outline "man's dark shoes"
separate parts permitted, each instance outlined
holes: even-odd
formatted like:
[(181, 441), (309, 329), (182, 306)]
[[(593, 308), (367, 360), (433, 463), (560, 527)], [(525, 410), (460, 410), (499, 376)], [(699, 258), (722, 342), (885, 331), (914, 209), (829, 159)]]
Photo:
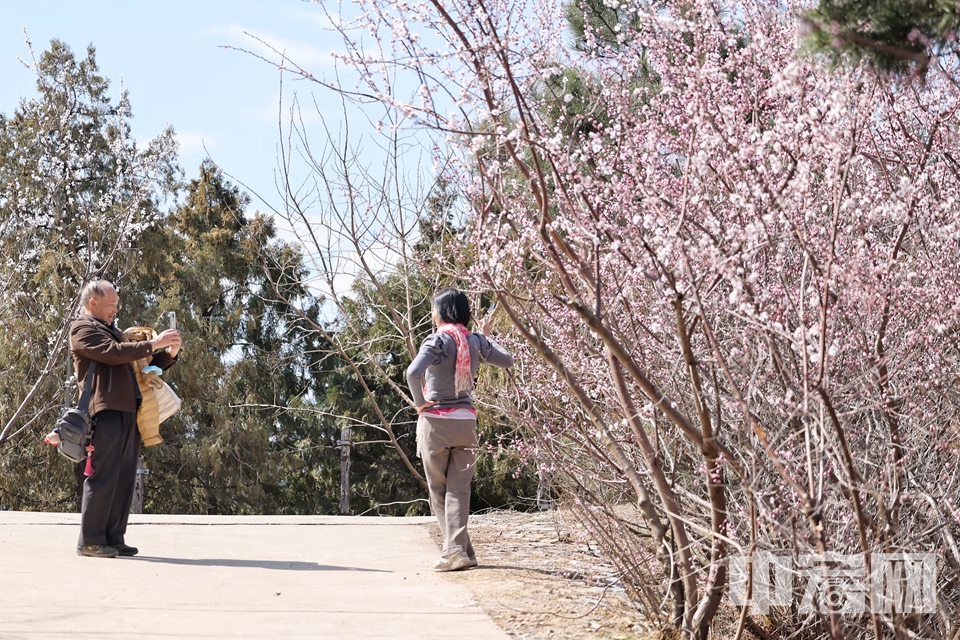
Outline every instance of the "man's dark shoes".
[(77, 548), (77, 552), (78, 556), (105, 558), (115, 558), (118, 554), (118, 550), (109, 546), (101, 545), (84, 545)]
[(123, 543), (118, 544), (113, 544), (108, 546), (116, 550), (119, 556), (129, 557), (134, 556), (138, 553), (138, 548), (130, 546)]

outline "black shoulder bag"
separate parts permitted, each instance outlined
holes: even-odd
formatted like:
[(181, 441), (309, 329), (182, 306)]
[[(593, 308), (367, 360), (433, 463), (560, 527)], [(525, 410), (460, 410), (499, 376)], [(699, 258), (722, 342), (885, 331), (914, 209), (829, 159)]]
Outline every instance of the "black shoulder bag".
[(79, 403), (75, 408), (68, 409), (60, 419), (55, 430), (59, 433), (60, 439), (57, 449), (60, 454), (73, 462), (78, 463), (86, 459), (87, 455), (87, 446), (89, 442), (91, 433), (91, 419), (88, 412), (91, 393), (92, 379), (96, 366), (96, 361), (91, 360), (86, 377), (85, 384)]

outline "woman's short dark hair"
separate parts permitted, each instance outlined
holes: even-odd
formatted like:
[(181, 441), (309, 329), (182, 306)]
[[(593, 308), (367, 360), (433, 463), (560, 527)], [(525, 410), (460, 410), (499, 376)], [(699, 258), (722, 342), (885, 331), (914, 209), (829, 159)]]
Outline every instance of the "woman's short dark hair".
[(432, 304), (438, 315), (442, 323), (460, 324), (467, 326), (470, 321), (471, 317), (469, 302), (467, 296), (462, 292), (454, 288), (445, 288), (437, 293), (434, 297)]

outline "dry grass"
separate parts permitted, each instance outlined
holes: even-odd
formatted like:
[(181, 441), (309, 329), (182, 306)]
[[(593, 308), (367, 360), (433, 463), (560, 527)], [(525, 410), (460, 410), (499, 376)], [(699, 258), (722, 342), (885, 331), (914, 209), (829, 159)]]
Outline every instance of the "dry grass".
[[(659, 637), (640, 613), (629, 603), (613, 567), (600, 556), (596, 548), (581, 536), (572, 517), (561, 511), (530, 513), (496, 511), (470, 517), (470, 534), (481, 566), (473, 570), (446, 574), (449, 579), (468, 587), (495, 622), (514, 638), (536, 640), (577, 640), (589, 638), (608, 638), (612, 640), (647, 640)], [(439, 543), (439, 529), (433, 524), (430, 530)]]

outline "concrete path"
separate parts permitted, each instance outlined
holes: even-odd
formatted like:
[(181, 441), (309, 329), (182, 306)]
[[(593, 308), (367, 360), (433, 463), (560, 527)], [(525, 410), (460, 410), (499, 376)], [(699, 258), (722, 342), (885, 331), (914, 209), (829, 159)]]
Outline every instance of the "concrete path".
[(137, 557), (108, 559), (78, 557), (75, 551), (80, 515), (0, 511), (0, 639), (75, 638), (121, 639), (182, 638), (289, 638), (502, 640), (509, 637), (481, 610), (468, 590), (428, 568), (439, 554), (426, 525), (432, 518), (131, 516), (126, 542), (141, 549)]

